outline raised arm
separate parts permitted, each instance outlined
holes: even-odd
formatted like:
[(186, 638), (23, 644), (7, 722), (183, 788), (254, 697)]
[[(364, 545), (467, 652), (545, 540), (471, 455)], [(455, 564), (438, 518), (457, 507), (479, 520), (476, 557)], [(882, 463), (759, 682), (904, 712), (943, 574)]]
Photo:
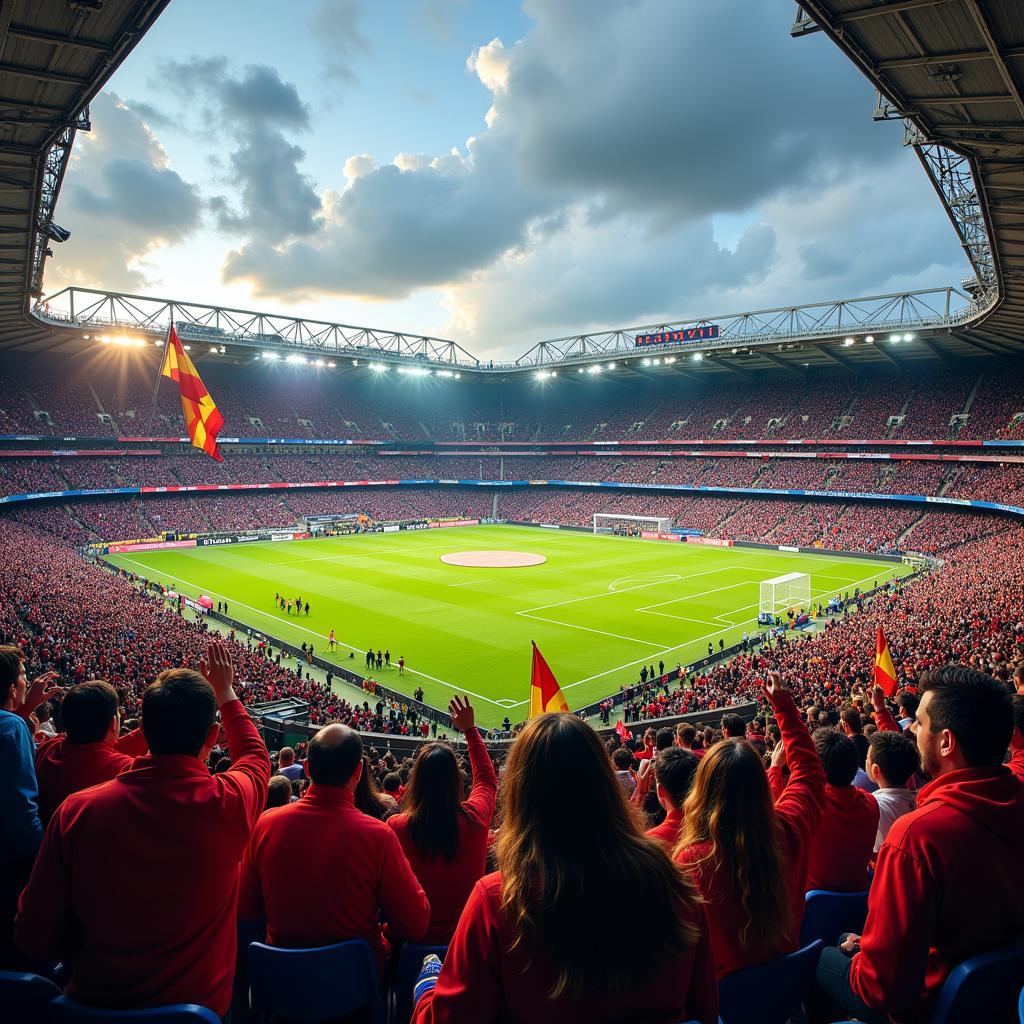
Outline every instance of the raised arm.
[(475, 713), (467, 697), (461, 698), (455, 696), (449, 704), (449, 713), (456, 727), (465, 734), (472, 773), (472, 790), (463, 805), (463, 810), (475, 823), (485, 826), (489, 825), (494, 813), (498, 782), (494, 767), (475, 722)]
[(876, 685), (872, 690), (872, 702), (875, 720), (878, 730), (900, 732), (900, 727), (884, 701), (884, 693), (881, 687)]
[(791, 693), (779, 673), (771, 673), (764, 693), (774, 709), (781, 733), (785, 755), (790, 771), (789, 781), (775, 805), (777, 813), (784, 822), (808, 837), (818, 823), (824, 811), (826, 778), (824, 770), (810, 735), (801, 718)]
[(234, 796), (248, 831), (252, 830), (265, 805), (271, 766), (267, 749), (255, 725), (236, 695), (233, 687), (234, 671), (228, 646), (221, 641), (212, 641), (200, 665), (200, 671), (213, 687), (232, 761), (231, 768), (214, 777), (225, 793)]

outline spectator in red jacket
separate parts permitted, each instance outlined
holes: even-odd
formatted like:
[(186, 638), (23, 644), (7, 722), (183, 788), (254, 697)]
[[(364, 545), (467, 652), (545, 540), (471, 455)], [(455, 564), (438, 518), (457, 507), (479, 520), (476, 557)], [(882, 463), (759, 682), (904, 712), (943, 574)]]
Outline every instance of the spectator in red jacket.
[(448, 945), (473, 886), (485, 874), (488, 832), (496, 801), (497, 775), (475, 722), (475, 714), (468, 698), (454, 697), (448, 708), (454, 726), (466, 736), (473, 785), (469, 797), (464, 799), (462, 774), (451, 747), (441, 743), (427, 743), (416, 755), (402, 813), (387, 818), (387, 825), (393, 829), (430, 903), (430, 923), (421, 941), (433, 945)]
[(41, 820), (46, 823), (63, 800), (70, 794), (110, 780), (131, 766), (135, 757), (145, 754), (148, 749), (142, 729), (138, 728), (124, 736), (120, 736), (119, 700), (116, 690), (106, 681), (90, 680), (72, 687), (62, 700), (61, 713), (65, 734), (46, 741), (36, 750), (35, 761), (39, 790), (39, 809)]
[(806, 884), (807, 890), (816, 889), (845, 892), (858, 892), (867, 889), (869, 862), (872, 856), (880, 815), (878, 802), (869, 794), (853, 785), (859, 763), (859, 751), (851, 738), (830, 728), (817, 729), (813, 736), (814, 744), (825, 771), (826, 779), (824, 813), (811, 841)]
[[(503, 820), (498, 846), (499, 871), (478, 881), (462, 914), (434, 990), (426, 979), (414, 1016), (415, 1024), (557, 1024), (635, 1020), (663, 1024), (695, 1019), (710, 1024), (717, 1020), (718, 998), (704, 912), (689, 875), (672, 864), (660, 843), (641, 834), (622, 788), (615, 778), (604, 748), (592, 729), (570, 714), (549, 713), (530, 720), (511, 749), (503, 785)], [(643, 939), (635, 942), (609, 942), (607, 909), (600, 894), (627, 894), (631, 910), (644, 924)], [(572, 794), (572, 813), (566, 813), (566, 794)]]
[[(212, 641), (198, 671), (180, 668), (163, 671), (145, 691), (142, 702), (143, 729), (150, 751), (117, 778), (68, 797), (54, 813), (18, 910), (15, 939), (26, 953), (42, 960), (59, 960), (71, 967), (69, 994), (89, 1004), (117, 1008), (144, 1008), (183, 1002), (197, 1003), (222, 1016), (229, 1010), (235, 957), (237, 868), (248, 837), (264, 805), (270, 771), (269, 756), (253, 722), (236, 697), (228, 646)], [(217, 740), (219, 706), (233, 762), (230, 770), (211, 776), (204, 762)]]
[(918, 793), (918, 809), (899, 818), (892, 826), (879, 852), (864, 934), (848, 936), (840, 948), (826, 948), (818, 967), (818, 984), (839, 1006), (843, 1014), (868, 1022), (894, 1021), (921, 1024), (931, 1019), (937, 996), (949, 972), (965, 959), (1003, 946), (1024, 931), (1024, 887), (1020, 883), (1020, 866), (1024, 859), (1024, 786), (1002, 762), (1013, 731), (1013, 706), (1005, 685), (985, 674), (960, 665), (949, 665), (922, 675), (922, 696), (913, 727), (924, 771), (934, 780)]
[(683, 804), (691, 788), (700, 760), (693, 752), (677, 746), (672, 746), (660, 752), (655, 762), (655, 778), (657, 799), (666, 812), (666, 817), (660, 824), (648, 830), (646, 834), (662, 841), (670, 853), (675, 849), (681, 831)]
[(1008, 765), (1013, 773), (1024, 782), (1024, 693), (1018, 692), (1013, 695), (1014, 730), (1010, 741), (1010, 752), (1011, 756)]
[(692, 789), (683, 807), (684, 824), (675, 859), (693, 869), (699, 888), (707, 903), (714, 958), (718, 977), (795, 950), (803, 912), (808, 853), (812, 835), (820, 820), (824, 807), (825, 773), (790, 691), (778, 673), (771, 673), (764, 692), (774, 708), (783, 737), (772, 756), (776, 772), (784, 755), (790, 767), (790, 781), (773, 806), (771, 790), (759, 755), (746, 740), (724, 740), (710, 749), (700, 763)]
[[(390, 950), (379, 920), (382, 911), (391, 927), (414, 942), (421, 937), (429, 922), (430, 906), (393, 832), (382, 822), (355, 808), (355, 790), (364, 768), (361, 741), (357, 732), (335, 723), (320, 730), (309, 743), (306, 765), (312, 785), (299, 801), (266, 812), (259, 821), (244, 852), (240, 873), (239, 918), (246, 921), (266, 920), (266, 942), (288, 948), (321, 946), (356, 938), (367, 941), (376, 954), (379, 971), (383, 974)], [(301, 868), (301, 885), (296, 885), (296, 869)]]

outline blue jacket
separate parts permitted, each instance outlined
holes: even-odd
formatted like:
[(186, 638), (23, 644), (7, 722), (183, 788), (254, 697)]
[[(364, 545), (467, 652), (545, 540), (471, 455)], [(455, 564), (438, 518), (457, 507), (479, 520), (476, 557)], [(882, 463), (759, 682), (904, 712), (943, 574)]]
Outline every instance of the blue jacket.
[(35, 857), (42, 839), (43, 831), (37, 808), (37, 782), (34, 764), (34, 746), (28, 725), (21, 717), (0, 709), (0, 864)]

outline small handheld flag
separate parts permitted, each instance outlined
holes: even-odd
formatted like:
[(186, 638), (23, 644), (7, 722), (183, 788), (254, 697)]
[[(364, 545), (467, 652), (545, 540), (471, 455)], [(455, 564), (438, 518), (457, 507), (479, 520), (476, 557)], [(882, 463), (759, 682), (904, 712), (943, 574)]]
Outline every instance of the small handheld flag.
[(204, 451), (217, 461), (222, 461), (216, 442), (217, 435), (224, 424), (223, 418), (180, 341), (172, 322), (170, 326), (164, 361), (161, 374), (178, 384), (184, 418), (192, 445)]
[(550, 668), (534, 642), (531, 677), (530, 718), (546, 712), (569, 712), (569, 707)]
[(887, 642), (882, 626), (879, 624), (877, 631), (875, 660), (874, 665), (874, 684), (881, 687), (886, 696), (891, 697), (896, 693), (898, 686), (895, 670)]

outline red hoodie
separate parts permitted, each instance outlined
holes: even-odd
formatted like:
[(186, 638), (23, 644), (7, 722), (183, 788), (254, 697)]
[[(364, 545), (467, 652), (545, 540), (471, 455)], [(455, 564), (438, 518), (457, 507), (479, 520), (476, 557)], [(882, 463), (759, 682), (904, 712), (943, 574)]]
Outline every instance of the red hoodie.
[(859, 953), (852, 959), (850, 987), (869, 1007), (889, 1014), (894, 1021), (922, 1024), (929, 1021), (942, 984), (951, 970), (964, 960), (1007, 944), (1024, 930), (1024, 887), (1021, 883), (1021, 865), (1024, 861), (1024, 786), (1005, 766), (956, 770), (941, 776), (919, 791), (917, 809), (896, 820), (880, 849), (869, 899), (869, 911)]
[(110, 780), (132, 766), (134, 759), (147, 753), (148, 745), (140, 727), (111, 744), (101, 741), (89, 743), (74, 743), (64, 734), (43, 743), (35, 752), (35, 763), (39, 789), (39, 812), (41, 821), (45, 824), (68, 795)]
[(708, 843), (698, 843), (679, 851), (674, 858), (684, 864), (695, 864), (695, 880), (707, 903), (707, 912), (718, 979), (739, 969), (757, 964), (796, 949), (805, 900), (805, 882), (811, 837), (821, 817), (824, 804), (825, 772), (812, 740), (790, 693), (784, 691), (773, 701), (791, 774), (785, 791), (775, 800), (775, 810), (783, 843), (786, 883), (791, 903), (791, 919), (789, 932), (779, 932), (776, 941), (762, 947), (741, 945), (739, 934), (746, 917), (734, 882), (732, 865), (702, 860), (708, 853)]
[(868, 864), (871, 859), (880, 816), (879, 805), (872, 796), (853, 786), (835, 786), (828, 784), (825, 788), (825, 812), (811, 840), (806, 886), (807, 890), (818, 889), (845, 892), (861, 892), (868, 886)]
[(425, 892), (430, 905), (430, 923), (425, 934), (417, 940), (424, 944), (440, 945), (449, 943), (473, 886), (485, 874), (488, 833), (496, 802), (497, 778), (492, 762), (478, 730), (474, 727), (466, 735), (473, 780), (470, 795), (464, 802), (459, 820), (459, 844), (455, 858), (449, 864), (443, 856), (427, 857), (413, 843), (409, 832), (408, 815), (403, 813), (391, 816), (386, 822), (395, 832), (415, 875)]
[(1024, 746), (1013, 751), (1010, 761), (1006, 764), (1014, 774), (1024, 783)]
[(240, 700), (222, 704), (221, 713), (233, 761), (231, 769), (213, 776), (196, 756), (146, 754), (113, 780), (67, 798), (52, 816), (30, 879), (21, 896), (15, 934), (15, 943), (33, 958), (71, 963), (69, 995), (93, 1006), (141, 1008), (185, 1002), (198, 1003), (223, 1016), (229, 1010), (236, 951), (236, 902), (238, 862), (266, 800), (270, 763), (266, 747)]
[(501, 907), (502, 883), (500, 872), (484, 876), (473, 888), (449, 948), (435, 991), (421, 997), (413, 1017), (414, 1024), (571, 1024), (576, 1022), (641, 1021), (651, 1024), (676, 1024), (681, 1020), (712, 1024), (717, 1020), (718, 995), (703, 905), (695, 906), (686, 916), (701, 928), (697, 944), (669, 962), (642, 986), (629, 992), (554, 998), (547, 997), (556, 977), (550, 954), (513, 945), (518, 935)]

